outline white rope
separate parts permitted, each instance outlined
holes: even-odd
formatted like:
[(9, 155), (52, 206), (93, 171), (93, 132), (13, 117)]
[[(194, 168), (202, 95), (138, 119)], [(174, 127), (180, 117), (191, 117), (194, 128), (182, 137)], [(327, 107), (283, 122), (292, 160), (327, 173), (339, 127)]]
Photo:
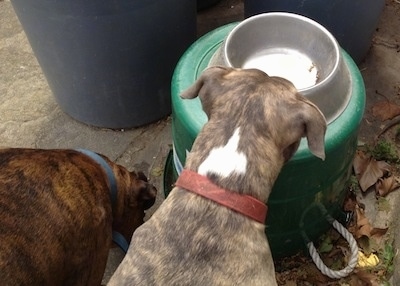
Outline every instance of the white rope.
[[(331, 217), (327, 212), (323, 205), (318, 203), (317, 207), (318, 206), (327, 219), (332, 225), (346, 240), (348, 242), (351, 254), (348, 264), (344, 269), (338, 270), (333, 270), (328, 267), (324, 264), (317, 251), (312, 241), (306, 243), (313, 261), (321, 272), (322, 273), (330, 278), (337, 279), (345, 277), (352, 273), (357, 264), (358, 260), (358, 253), (359, 249), (356, 241), (350, 232), (344, 227), (336, 220)], [(303, 229), (303, 236), (307, 242), (309, 240)], [(305, 213), (304, 213), (300, 224), (301, 228), (303, 225), (303, 220)]]
[(348, 264), (344, 269), (338, 270), (333, 270), (326, 266), (321, 259), (312, 241), (307, 244), (311, 256), (318, 269), (325, 275), (331, 278), (337, 279), (341, 278), (346, 277), (351, 273), (352, 273), (358, 261), (358, 253), (359, 249), (356, 241), (350, 232), (345, 228), (335, 219), (332, 223), (333, 227), (345, 238), (348, 243), (350, 248), (351, 254)]

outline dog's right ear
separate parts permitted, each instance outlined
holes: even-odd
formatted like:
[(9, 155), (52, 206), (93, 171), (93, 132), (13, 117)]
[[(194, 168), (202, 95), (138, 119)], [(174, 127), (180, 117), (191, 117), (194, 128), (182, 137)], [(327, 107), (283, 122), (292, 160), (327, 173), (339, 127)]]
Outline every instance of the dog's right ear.
[(196, 80), (194, 84), (183, 92), (180, 96), (181, 98), (186, 99), (192, 99), (198, 96), (201, 90), (205, 87), (208, 80), (211, 80), (217, 78), (228, 71), (226, 67), (218, 66), (212, 66), (203, 71), (203, 72), (200, 77)]
[(140, 198), (143, 203), (144, 210), (146, 210), (153, 206), (156, 200), (157, 190), (152, 184), (146, 183), (146, 186), (140, 190)]
[(324, 140), (327, 127), (326, 119), (322, 113), (317, 106), (308, 101), (304, 101), (305, 106), (306, 106), (303, 110), (304, 115), (303, 117), (306, 128), (305, 129), (308, 146), (312, 154), (321, 159), (325, 161), (325, 147)]

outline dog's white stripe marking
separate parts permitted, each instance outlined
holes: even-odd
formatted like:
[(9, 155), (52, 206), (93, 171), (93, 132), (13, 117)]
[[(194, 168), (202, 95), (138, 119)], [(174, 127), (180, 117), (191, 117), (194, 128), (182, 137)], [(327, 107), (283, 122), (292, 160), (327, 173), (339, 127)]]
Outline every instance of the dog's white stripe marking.
[(245, 154), (237, 150), (240, 139), (239, 128), (237, 128), (234, 133), (225, 146), (215, 148), (210, 151), (209, 155), (201, 164), (198, 169), (198, 174), (205, 175), (209, 172), (215, 173), (223, 177), (228, 177), (231, 173), (244, 174), (246, 171), (247, 163), (247, 159)]

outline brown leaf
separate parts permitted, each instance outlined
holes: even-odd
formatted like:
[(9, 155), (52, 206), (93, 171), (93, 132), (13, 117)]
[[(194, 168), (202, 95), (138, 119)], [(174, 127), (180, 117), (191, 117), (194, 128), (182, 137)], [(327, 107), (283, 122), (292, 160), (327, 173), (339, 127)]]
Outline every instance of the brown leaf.
[(358, 278), (366, 284), (359, 284), (359, 285), (378, 286), (379, 284), (379, 277), (378, 277), (372, 273), (363, 270), (357, 269), (354, 271)]
[(376, 194), (380, 196), (385, 196), (389, 193), (400, 187), (400, 185), (399, 183), (394, 176), (389, 176), (391, 177), (377, 179), (378, 180), (375, 186)]
[(369, 238), (371, 236), (371, 232), (373, 229), (372, 225), (371, 225), (367, 219), (365, 221), (363, 220), (361, 221), (357, 231), (356, 237), (358, 238), (362, 238), (360, 237), (365, 236)]
[(371, 236), (378, 238), (380, 238), (387, 233), (388, 228), (373, 228), (371, 231)]
[(347, 194), (343, 204), (343, 210), (346, 212), (354, 212), (357, 204), (357, 199), (355, 195), (351, 192), (347, 192), (349, 193)]
[(376, 228), (372, 226), (368, 219), (365, 215), (363, 210), (359, 207), (357, 205), (356, 210), (356, 223), (357, 227), (355, 230), (354, 236), (358, 239), (359, 239), (365, 236), (369, 238), (373, 237), (378, 238), (382, 237), (387, 231), (389, 229)]
[(364, 282), (354, 273), (355, 274), (351, 274), (350, 278), (349, 285), (356, 286), (367, 286), (369, 285), (365, 282)]
[(369, 188), (374, 185), (381, 178), (388, 173), (390, 169), (390, 165), (383, 161), (377, 161), (372, 158), (368, 158), (362, 151), (357, 151), (353, 164), (354, 171), (359, 183), (361, 190), (364, 192)]
[(377, 103), (372, 107), (372, 112), (373, 116), (377, 117), (383, 121), (390, 119), (392, 119), (397, 116), (400, 115), (400, 106), (396, 104), (392, 103), (388, 101), (381, 101)]
[(371, 230), (373, 229), (372, 225), (369, 222), (369, 221), (365, 215), (363, 210), (359, 207), (357, 205), (356, 210), (356, 225), (357, 227), (354, 234), (357, 239), (358, 239), (364, 236), (369, 237), (370, 237)]
[(353, 161), (353, 166), (355, 174), (359, 174), (364, 173), (367, 165), (370, 159), (370, 158), (365, 155), (365, 153), (359, 150), (357, 150)]

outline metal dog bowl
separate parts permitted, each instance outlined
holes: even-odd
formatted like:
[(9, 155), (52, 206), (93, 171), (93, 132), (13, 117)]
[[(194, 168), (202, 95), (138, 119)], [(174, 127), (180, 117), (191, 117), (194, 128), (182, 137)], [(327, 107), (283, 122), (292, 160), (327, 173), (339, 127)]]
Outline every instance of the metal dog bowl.
[[(344, 68), (350, 79), (351, 84), (345, 94), (350, 94), (348, 103), (336, 119), (329, 123), (325, 138), (325, 149), (326, 157), (325, 161), (318, 159), (309, 152), (306, 139), (302, 139), (298, 150), (291, 160), (285, 164), (274, 186), (268, 201), (268, 213), (266, 223), (266, 231), (274, 259), (294, 254), (306, 247), (301, 232), (305, 231), (311, 239), (315, 239), (331, 227), (326, 221), (318, 209), (310, 207), (317, 204), (322, 204), (330, 215), (337, 219), (341, 217), (343, 200), (346, 193), (346, 187), (351, 174), (353, 158), (356, 150), (358, 131), (365, 107), (365, 91), (363, 81), (357, 66), (348, 54), (344, 50), (339, 49)], [(173, 147), (172, 155), (168, 158), (164, 176), (164, 191), (167, 196), (180, 172), (195, 139), (203, 126), (207, 121), (207, 117), (202, 110), (200, 99), (188, 100), (182, 100), (179, 95), (195, 82), (205, 68), (217, 61), (223, 42), (238, 23), (233, 23), (213, 30), (196, 41), (185, 53), (181, 58), (175, 70), (172, 80), (172, 125)], [(333, 95), (336, 99), (342, 96), (335, 87), (337, 94)], [(304, 227), (301, 220), (304, 216)]]
[(290, 13), (266, 13), (248, 18), (236, 26), (228, 35), (212, 61), (210, 65), (222, 65), (240, 68), (257, 68), (272, 76), (278, 76), (288, 79), (295, 85), (299, 92), (317, 105), (324, 114), (328, 122), (331, 122), (341, 114), (349, 102), (351, 87), (350, 76), (344, 64), (339, 45), (333, 36), (320, 24), (306, 17)]

